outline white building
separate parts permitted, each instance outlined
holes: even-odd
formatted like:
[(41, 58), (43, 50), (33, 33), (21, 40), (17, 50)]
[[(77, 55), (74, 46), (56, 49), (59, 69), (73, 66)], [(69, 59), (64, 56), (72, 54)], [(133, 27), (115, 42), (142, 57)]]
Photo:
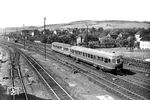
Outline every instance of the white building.
[(84, 40), (82, 36), (80, 36), (76, 39), (76, 43), (79, 44), (84, 42)]
[(145, 37), (141, 38), (140, 43), (140, 48), (143, 49), (150, 49), (150, 36)]
[(140, 37), (142, 33), (141, 32), (137, 32), (135, 35), (136, 41), (139, 42), (140, 42), (141, 38), (142, 37)]
[(141, 39), (139, 34), (136, 34), (135, 37), (137, 42), (140, 42), (140, 38)]
[(140, 41), (140, 48), (143, 49), (150, 49), (150, 41)]

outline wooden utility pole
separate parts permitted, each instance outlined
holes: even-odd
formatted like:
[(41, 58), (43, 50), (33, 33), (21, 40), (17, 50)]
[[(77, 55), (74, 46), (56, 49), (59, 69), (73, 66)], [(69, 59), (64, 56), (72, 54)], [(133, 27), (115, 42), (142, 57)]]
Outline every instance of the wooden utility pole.
[(4, 37), (6, 40), (6, 27), (5, 29), (5, 33)]
[(23, 25), (23, 29), (22, 33), (23, 31), (24, 41), (24, 51), (25, 49), (25, 36), (24, 27), (24, 23)]
[(88, 48), (88, 25), (85, 26), (87, 26), (87, 30), (86, 39), (86, 44)]
[(46, 59), (46, 42), (47, 42), (45, 29), (46, 19), (46, 17), (44, 17), (44, 34), (45, 44), (44, 48), (45, 46), (45, 61)]

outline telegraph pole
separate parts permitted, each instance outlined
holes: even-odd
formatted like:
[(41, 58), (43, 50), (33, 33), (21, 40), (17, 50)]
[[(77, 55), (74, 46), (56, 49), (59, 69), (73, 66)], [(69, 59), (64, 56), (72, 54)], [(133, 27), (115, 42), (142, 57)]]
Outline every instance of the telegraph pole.
[(21, 32), (24, 32), (23, 35), (24, 33), (24, 51), (25, 49), (25, 37), (24, 27), (24, 23), (23, 26), (23, 31)]
[(86, 25), (87, 27), (87, 32), (86, 36), (87, 34), (86, 39), (86, 44), (88, 48), (88, 25)]
[(18, 27), (16, 27), (16, 32), (18, 36), (17, 37), (17, 41), (19, 41), (19, 36), (18, 31)]
[(46, 59), (46, 42), (47, 42), (45, 29), (45, 26), (46, 22), (45, 24), (46, 18), (45, 16), (44, 19), (44, 34), (45, 44), (44, 49), (45, 47), (45, 61)]
[(5, 33), (4, 37), (6, 40), (6, 27), (5, 29)]

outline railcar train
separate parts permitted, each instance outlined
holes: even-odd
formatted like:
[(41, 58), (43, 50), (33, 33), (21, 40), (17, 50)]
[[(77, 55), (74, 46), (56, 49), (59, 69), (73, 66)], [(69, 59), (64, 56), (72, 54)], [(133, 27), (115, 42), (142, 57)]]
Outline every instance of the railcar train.
[(52, 44), (52, 48), (51, 46), (52, 50), (53, 50), (60, 53), (64, 54), (68, 56), (70, 56), (70, 49), (71, 45), (57, 42), (53, 42)]
[(83, 47), (77, 46), (73, 46), (66, 44), (55, 42), (53, 42), (52, 45), (52, 50), (53, 50), (60, 53), (64, 54), (68, 56), (70, 56), (76, 59), (77, 60), (81, 60), (83, 61), (91, 64), (98, 68), (102, 69), (106, 71), (118, 71), (122, 69), (123, 67), (123, 63), (122, 56), (118, 54), (114, 53), (113, 53), (102, 51), (97, 50)]

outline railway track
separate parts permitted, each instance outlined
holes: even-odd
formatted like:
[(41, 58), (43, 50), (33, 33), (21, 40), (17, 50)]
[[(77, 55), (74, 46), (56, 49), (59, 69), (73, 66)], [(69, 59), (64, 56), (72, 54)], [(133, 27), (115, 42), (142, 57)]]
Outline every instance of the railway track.
[[(125, 64), (129, 65), (126, 67), (131, 70), (139, 72), (146, 73), (150, 74), (150, 62), (145, 62), (143, 61), (130, 58), (125, 57), (123, 58), (124, 60), (124, 64)], [(129, 67), (128, 68), (128, 66), (129, 66)]]
[[(96, 72), (98, 73), (92, 72), (96, 74), (95, 75), (99, 76), (97, 77), (102, 76), (102, 78), (107, 79), (107, 81), (113, 82), (113, 84), (117, 84), (117, 85), (122, 87), (130, 91), (131, 92), (132, 92), (139, 95), (144, 96), (146, 92), (147, 93), (150, 91), (150, 90), (144, 87), (139, 86), (127, 81), (122, 78), (118, 78), (118, 77), (112, 74), (103, 72), (104, 71), (98, 70), (97, 72), (97, 69)], [(85, 66), (88, 66), (90, 68), (94, 68), (91, 66), (86, 64)], [(147, 100), (149, 99), (150, 94), (149, 95), (148, 93), (146, 97), (149, 98)], [(113, 80), (114, 79), (116, 80)], [(137, 90), (139, 91), (136, 91)]]
[[(136, 92), (132, 90), (128, 88), (127, 89), (128, 85), (132, 85), (131, 84), (123, 83), (123, 82), (121, 83), (126, 84), (126, 88), (119, 85), (118, 84), (120, 81), (117, 83), (111, 82), (113, 81), (108, 79), (113, 79), (107, 76), (108, 77), (100, 77), (100, 75), (98, 74), (94, 74), (93, 72), (89, 74), (89, 71), (85, 70), (85, 68), (80, 67), (82, 66), (78, 67), (77, 66), (72, 64), (73, 63), (70, 63), (67, 61), (60, 60), (59, 58), (53, 58), (56, 62), (56, 60), (62, 63), (63, 64), (64, 64), (68, 66), (69, 63), (69, 67), (72, 68), (77, 68), (77, 70), (81, 71), (79, 72), (87, 76), (88, 77), (97, 84), (103, 87), (107, 90), (113, 93), (119, 97), (124, 99), (125, 100), (149, 100), (149, 96), (146, 96), (146, 98), (136, 93), (134, 93)], [(46, 56), (48, 56), (48, 57), (52, 58), (52, 56), (50, 54)]]
[(34, 59), (32, 57), (28, 56), (22, 52), (20, 50), (19, 53), (20, 51), (22, 55), (28, 62), (37, 73), (45, 83), (48, 87), (53, 93), (57, 99), (58, 100), (74, 100), (72, 96), (57, 82), (43, 67)]
[[(131, 78), (132, 77), (129, 77), (125, 78), (127, 77), (121, 77), (119, 78), (123, 78), (123, 79), (132, 83), (140, 86), (141, 87), (145, 88), (146, 89), (150, 90), (150, 80), (143, 79), (142, 77), (135, 76)], [(141, 85), (139, 85), (139, 84), (140, 84)]]
[[(141, 73), (146, 75), (150, 75), (150, 69), (140, 67), (140, 69), (138, 66), (138, 68), (135, 66), (126, 66), (125, 64), (125, 69), (126, 67), (129, 71), (130, 70), (134, 72)], [(140, 79), (140, 77), (134, 76), (133, 76), (134, 79), (148, 83), (149, 81), (150, 80)], [(37, 48), (44, 49), (43, 46), (41, 47), (42, 44), (39, 45), (37, 42), (35, 45)], [(47, 48), (47, 52), (50, 53), (51, 51), (51, 49), (49, 48)], [(150, 87), (145, 85), (144, 85), (144, 87)], [(31, 46), (31, 43), (30, 44)], [(131, 80), (130, 79), (130, 81), (131, 81)], [(132, 81), (132, 83), (133, 83), (133, 82)]]
[[(19, 56), (20, 56), (16, 51), (15, 53), (10, 50), (9, 49), (10, 54), (11, 66), (10, 70), (10, 74), (12, 86), (11, 89), (12, 87), (12, 91), (16, 91), (14, 92), (12, 92), (11, 91), (12, 99), (13, 100), (29, 100), (25, 86), (21, 72), (21, 70), (19, 64)], [(19, 96), (20, 94), (19, 91), (20, 91), (20, 87), (17, 86), (17, 84), (15, 84), (15, 80), (18, 76), (19, 78), (23, 92), (22, 94), (21, 92), (21, 96)], [(15, 92), (17, 92), (17, 93), (15, 93)], [(17, 94), (18, 93), (19, 93), (19, 94)]]
[[(139, 72), (147, 74), (150, 74), (150, 62), (147, 62), (143, 61), (130, 58), (126, 57), (122, 58), (124, 59), (124, 64), (127, 64), (129, 66), (126, 66), (126, 68), (135, 72)], [(28, 42), (30, 43), (26, 42), (31, 45), (32, 44), (34, 44), (34, 46), (39, 47), (43, 49), (45, 48), (41, 45), (43, 44), (36, 43), (34, 43)], [(48, 44), (47, 48), (48, 46), (47, 50), (50, 50), (50, 46)]]
[[(101, 86), (105, 87), (106, 89), (107, 90), (108, 90), (114, 93), (118, 96), (121, 96), (121, 98), (129, 100), (149, 100), (150, 98), (149, 99), (149, 94), (145, 95), (147, 96), (143, 95), (143, 94), (147, 93), (147, 90), (141, 94), (142, 91), (141, 89), (142, 88), (135, 87), (134, 86), (135, 86), (136, 85), (132, 85), (128, 83), (128, 84), (124, 81), (118, 81), (120, 79), (117, 79), (118, 82), (117, 84), (116, 81), (114, 82), (113, 83), (112, 77), (105, 75), (107, 77), (99, 77), (99, 73), (98, 75), (96, 74), (91, 73), (90, 77), (89, 74), (89, 72), (84, 70), (86, 69), (84, 68), (82, 69), (74, 65), (70, 64), (69, 66), (73, 66), (77, 68), (79, 71), (80, 69), (80, 73), (81, 73), (81, 69), (82, 70), (83, 73), (82, 74), (86, 75), (87, 76), (91, 79), (96, 83)], [(60, 62), (68, 66), (69, 62), (63, 61), (58, 58), (52, 58), (51, 54), (48, 54), (50, 55), (46, 55), (49, 57)], [(126, 84), (126, 89), (124, 86), (123, 88), (121, 84)], [(134, 87), (134, 89), (134, 92), (132, 89)], [(41, 50), (40, 52), (43, 54)], [(119, 86), (118, 84), (119, 82), (120, 84)], [(136, 91), (135, 90), (136, 90), (139, 89), (138, 91)], [(140, 91), (141, 91), (140, 93), (139, 91)], [(100, 81), (97, 81), (98, 80)]]

